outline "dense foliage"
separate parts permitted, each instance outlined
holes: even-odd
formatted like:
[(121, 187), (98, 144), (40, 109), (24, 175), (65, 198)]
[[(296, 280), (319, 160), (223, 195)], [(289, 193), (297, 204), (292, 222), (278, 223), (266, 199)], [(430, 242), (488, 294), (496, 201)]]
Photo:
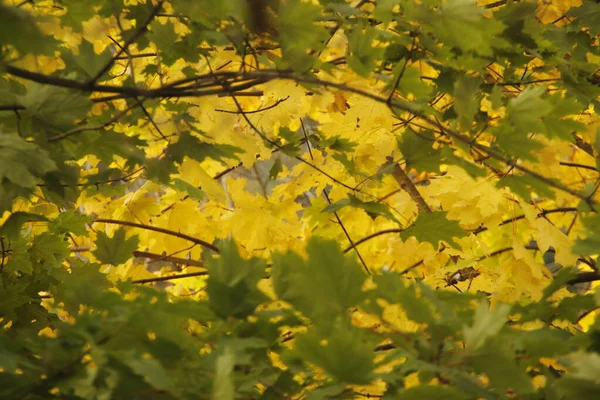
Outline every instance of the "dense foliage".
[(600, 323), (593, 318), (599, 302), (597, 257), (600, 252), (600, 120), (597, 115), (600, 88), (600, 5), (590, 0), (420, 0), (1, 0), (0, 11), (0, 399), (333, 399), (382, 397), (392, 399), (600, 399)]

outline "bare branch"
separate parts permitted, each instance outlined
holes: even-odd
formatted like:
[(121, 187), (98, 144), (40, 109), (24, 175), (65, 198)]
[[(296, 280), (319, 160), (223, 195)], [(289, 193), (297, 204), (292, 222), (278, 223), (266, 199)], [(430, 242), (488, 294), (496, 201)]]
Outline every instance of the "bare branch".
[(418, 208), (427, 212), (433, 212), (429, 206), (424, 199), (414, 184), (403, 169), (395, 162), (392, 175), (401, 187), (403, 189), (407, 191), (413, 201), (417, 204)]
[(158, 232), (183, 239), (202, 246), (213, 251), (219, 255), (220, 251), (217, 247), (212, 244), (200, 239), (178, 232), (173, 231), (166, 229), (143, 224), (126, 221), (117, 220), (111, 219), (105, 219), (99, 218), (92, 222), (99, 223), (114, 224), (118, 225), (134, 227), (152, 231)]

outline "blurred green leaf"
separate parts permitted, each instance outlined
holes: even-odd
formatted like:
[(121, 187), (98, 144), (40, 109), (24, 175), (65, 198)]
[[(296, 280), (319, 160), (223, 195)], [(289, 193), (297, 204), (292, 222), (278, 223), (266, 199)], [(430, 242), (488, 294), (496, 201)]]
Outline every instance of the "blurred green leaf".
[(400, 400), (421, 400), (425, 399), (430, 400), (466, 400), (470, 398), (468, 395), (455, 388), (447, 386), (437, 386), (422, 385), (413, 387), (399, 391), (395, 397)]
[(309, 241), (307, 247), (308, 259), (306, 260), (293, 253), (288, 253), (284, 255), (276, 254), (273, 259), (272, 278), (275, 291), (279, 298), (291, 304), (314, 322), (323, 326), (329, 326), (337, 316), (344, 314), (348, 308), (359, 303), (366, 295), (360, 291), (366, 276), (354, 259), (343, 255), (336, 242), (328, 241), (312, 237)]
[(215, 373), (215, 378), (213, 383), (212, 398), (214, 400), (233, 400), (235, 397), (235, 389), (232, 376), (235, 360), (235, 355), (231, 348), (226, 347), (221, 355), (218, 356), (216, 360)]
[(17, 211), (19, 212), (12, 213), (4, 222), (2, 226), (0, 226), (0, 235), (5, 236), (10, 240), (16, 240), (19, 236), (23, 225), (28, 222), (41, 221), (48, 221), (48, 219), (41, 215), (25, 212)]
[(465, 346), (472, 351), (478, 350), (485, 344), (486, 340), (498, 334), (507, 321), (508, 315), (512, 307), (507, 304), (497, 304), (492, 310), (486, 302), (481, 302), (475, 313), (472, 326), (465, 326), (464, 329)]
[(300, 335), (296, 338), (294, 351), (304, 359), (323, 369), (328, 374), (341, 383), (354, 384), (368, 384), (372, 379), (372, 373), (374, 353), (372, 345), (363, 339), (361, 331), (349, 324), (335, 323), (326, 336), (321, 336), (313, 329), (307, 333)]
[(257, 285), (259, 281), (265, 277), (265, 264), (263, 259), (254, 258), (245, 260), (240, 256), (234, 241), (225, 241), (220, 247), (221, 251), (220, 257), (210, 259), (206, 265), (209, 275), (207, 282), (206, 291), (209, 297), (209, 304), (212, 310), (221, 318), (233, 317), (238, 318), (244, 318), (253, 313), (258, 305), (267, 300), (267, 296), (258, 289)]

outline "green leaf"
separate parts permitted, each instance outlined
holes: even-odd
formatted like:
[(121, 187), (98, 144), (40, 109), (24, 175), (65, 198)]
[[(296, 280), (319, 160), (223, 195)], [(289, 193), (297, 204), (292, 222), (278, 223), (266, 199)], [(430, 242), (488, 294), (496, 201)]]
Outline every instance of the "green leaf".
[(240, 255), (234, 242), (228, 239), (220, 247), (220, 257), (210, 259), (206, 265), (209, 275), (206, 291), (209, 296), (209, 305), (216, 315), (222, 318), (232, 317), (237, 318), (244, 318), (253, 313), (256, 307), (269, 298), (257, 287), (258, 282), (265, 277), (265, 261), (257, 258), (243, 259)]
[(600, 396), (600, 384), (594, 382), (586, 379), (577, 378), (568, 376), (556, 380), (553, 385), (549, 388), (549, 392), (553, 394), (555, 399), (566, 399), (589, 400), (597, 400)]
[[(576, 349), (578, 345), (572, 341), (573, 337), (568, 332), (561, 330), (552, 330), (549, 328), (541, 328), (536, 330), (528, 331), (512, 332), (512, 338), (511, 343), (513, 343), (517, 351), (526, 353), (527, 355), (535, 358), (544, 357), (555, 357), (570, 353)], [(545, 305), (546, 308), (550, 308), (552, 305)]]
[(586, 238), (578, 238), (575, 242), (572, 251), (576, 254), (583, 256), (600, 254), (600, 214), (592, 214), (582, 218), (581, 221), (586, 230)]
[(282, 163), (280, 158), (276, 158), (273, 164), (273, 165), (269, 171), (269, 179), (274, 180), (276, 179), (279, 174), (279, 173), (283, 171), (283, 168)]
[(515, 128), (519, 133), (527, 134), (539, 132), (544, 132), (543, 125), (539, 119), (546, 116), (551, 112), (553, 108), (549, 101), (541, 97), (545, 94), (546, 88), (542, 86), (529, 86), (519, 94), (516, 98), (512, 99), (508, 102), (507, 110), (508, 118)]
[(284, 143), (280, 144), (280, 148), (283, 153), (291, 157), (300, 156), (300, 149), (299, 145), (302, 137), (293, 132), (287, 127), (280, 127), (278, 131), (278, 136), (286, 141)]
[(545, 287), (543, 293), (543, 299), (545, 300), (547, 299), (556, 292), (565, 286), (569, 280), (571, 280), (575, 275), (577, 271), (576, 268), (561, 268), (557, 273), (553, 274), (553, 279), (548, 286)]
[(31, 275), (34, 270), (34, 261), (37, 266), (37, 259), (32, 262), (31, 255), (31, 249), (23, 237), (17, 240), (13, 240), (10, 246), (11, 248), (11, 255), (7, 262), (6, 258), (4, 269), (9, 273), (15, 271), (27, 275)]
[(318, 50), (322, 48), (324, 42), (328, 37), (328, 33), (324, 27), (315, 23), (322, 15), (322, 9), (314, 4), (297, 0), (290, 0), (283, 2), (278, 2), (279, 7), (278, 11), (277, 28), (279, 32), (283, 55), (284, 59), (288, 65), (298, 72), (304, 72), (311, 67), (315, 61), (315, 57), (309, 53), (312, 50)]
[(126, 240), (126, 230), (122, 226), (115, 230), (112, 238), (109, 238), (103, 231), (97, 231), (96, 248), (92, 253), (101, 263), (106, 264), (118, 265), (124, 263), (131, 258), (134, 251), (138, 249), (139, 241), (138, 236), (133, 236)]
[(421, 79), (421, 73), (419, 69), (414, 67), (404, 67), (403, 63), (398, 63), (393, 71), (394, 77), (393, 82), (396, 82), (397, 77), (402, 73), (401, 78), (398, 83), (397, 90), (405, 97), (410, 94), (416, 98), (415, 102), (419, 101), (419, 99), (427, 98), (430, 94), (433, 88), (433, 86), (426, 83)]
[(41, 215), (24, 212), (19, 211), (11, 214), (5, 221), (0, 228), (0, 236), (6, 236), (10, 240), (16, 240), (20, 235), (21, 229), (24, 224), (28, 222), (39, 221), (48, 221), (48, 219)]
[(399, 222), (386, 205), (376, 202), (364, 202), (351, 194), (348, 194), (348, 199), (343, 199), (329, 205), (322, 210), (322, 212), (329, 213), (334, 213), (347, 206), (365, 210), (369, 216), (373, 219), (378, 216), (382, 216), (399, 224)]
[(232, 374), (235, 362), (235, 354), (230, 347), (225, 347), (223, 353), (217, 357), (215, 368), (215, 377), (213, 382), (212, 397), (213, 400), (233, 400), (235, 397), (235, 389), (233, 381)]
[(178, 191), (183, 192), (188, 194), (190, 198), (201, 202), (204, 198), (204, 194), (201, 189), (179, 178), (172, 179), (171, 186), (172, 188)]
[(573, 371), (572, 376), (578, 378), (589, 380), (598, 384), (600, 384), (600, 355), (595, 353), (587, 353), (579, 352), (569, 357), (570, 359), (570, 363), (573, 367)]
[(572, 17), (576, 17), (576, 26), (580, 28), (588, 29), (592, 35), (600, 35), (600, 9), (596, 1), (590, 0), (584, 0), (580, 7), (573, 7), (568, 10), (566, 15)]
[(398, 140), (398, 147), (405, 160), (407, 169), (415, 168), (419, 171), (438, 171), (443, 158), (443, 153), (438, 149), (433, 148), (434, 142), (434, 138), (433, 133), (429, 131), (417, 134), (407, 130)]
[(51, 42), (51, 38), (44, 37), (38, 28), (34, 19), (29, 13), (20, 8), (10, 6), (0, 3), (0, 48), (6, 45), (12, 45), (18, 51), (23, 54), (45, 52)]
[[(314, 141), (313, 147), (322, 148), (329, 148), (329, 149), (341, 152), (352, 152), (358, 144), (353, 142), (346, 138), (344, 138), (339, 135), (335, 135), (330, 137), (319, 136), (320, 141)], [(310, 142), (313, 143), (313, 141)]]
[(437, 211), (429, 213), (420, 213), (414, 223), (399, 234), (404, 241), (413, 236), (419, 241), (432, 243), (436, 247), (440, 241), (444, 241), (455, 248), (456, 245), (453, 240), (454, 236), (460, 238), (466, 236), (467, 232), (462, 229), (457, 221), (452, 221), (447, 219), (447, 212), (441, 211)]
[(50, 159), (49, 155), (46, 151), (41, 149), (37, 145), (28, 142), (16, 135), (0, 134), (0, 166), (0, 184), (3, 184), (3, 180), (5, 179), (23, 188), (29, 188), (33, 187), (38, 183), (38, 179), (47, 173), (57, 169), (56, 164)]
[(364, 273), (353, 257), (344, 257), (336, 242), (323, 240), (312, 236), (307, 245), (308, 260), (304, 260), (295, 253), (279, 254), (274, 255), (273, 260), (272, 276), (275, 292), (279, 298), (291, 304), (314, 322), (323, 326), (329, 326), (335, 317), (344, 314), (347, 308), (360, 303), (365, 296), (361, 289), (365, 278)]
[(302, 387), (299, 383), (294, 380), (294, 376), (288, 371), (283, 371), (278, 378), (276, 382), (272, 385), (268, 386), (266, 390), (263, 393), (259, 400), (282, 400), (290, 398), (294, 394), (300, 391)]
[(480, 96), (476, 96), (483, 81), (482, 77), (473, 77), (468, 75), (464, 75), (455, 81), (454, 92), (455, 101), (454, 104), (454, 108), (459, 118), (459, 122), (462, 129), (470, 130), (474, 121), (475, 114), (479, 111), (480, 105)]
[(82, 22), (87, 21), (92, 18), (97, 14), (93, 7), (90, 7), (89, 4), (76, 0), (62, 0), (62, 4), (64, 4), (67, 10), (67, 12), (63, 22), (65, 25), (73, 28), (75, 32), (81, 32), (83, 27)]
[(378, 290), (372, 295), (383, 298), (392, 304), (399, 304), (402, 308), (410, 320), (418, 323), (435, 324), (437, 320), (433, 313), (433, 307), (429, 301), (418, 293), (415, 286), (411, 283), (407, 283), (405, 278), (396, 273), (385, 273), (372, 278)]
[(375, 10), (373, 12), (373, 18), (380, 21), (384, 22), (389, 22), (394, 18), (393, 9), (399, 2), (396, 0), (380, 0), (377, 1)]
[(413, 387), (399, 391), (395, 397), (399, 400), (425, 400), (423, 399), (432, 400), (466, 400), (470, 398), (463, 392), (451, 386), (437, 386), (421, 385), (419, 386)]
[(501, 187), (505, 186), (510, 188), (512, 192), (513, 192), (525, 200), (530, 200), (533, 193), (534, 193), (543, 198), (546, 197), (552, 199), (556, 196), (551, 187), (538, 179), (527, 175), (508, 175), (505, 176), (497, 182), (496, 186)]
[(572, 297), (568, 297), (561, 300), (552, 317), (558, 320), (565, 320), (574, 323), (584, 314), (590, 312), (596, 308), (596, 303), (593, 294), (586, 294)]
[(93, 221), (92, 217), (80, 214), (73, 210), (69, 210), (60, 214), (53, 220), (49, 223), (48, 227), (50, 231), (58, 233), (66, 233), (70, 232), (82, 236), (89, 234), (85, 225)]
[(510, 349), (507, 345), (502, 345), (502, 339), (498, 339), (486, 342), (486, 346), (470, 357), (474, 368), (478, 372), (485, 374), (490, 379), (490, 386), (499, 392), (503, 392), (510, 388), (515, 392), (521, 394), (533, 391), (533, 387), (530, 379), (527, 374), (525, 365), (519, 365)]
[(492, 89), (491, 94), (488, 99), (492, 102), (492, 107), (496, 110), (500, 109), (504, 104), (503, 96), (501, 87), (498, 85), (494, 85)]
[(166, 151), (167, 158), (178, 163), (182, 163), (185, 156), (197, 161), (201, 162), (208, 158), (218, 161), (224, 162), (225, 159), (237, 159), (236, 154), (243, 152), (240, 148), (231, 145), (221, 144), (215, 144), (201, 141), (195, 136), (185, 132), (180, 135), (177, 143), (168, 145)]
[(472, 351), (481, 348), (488, 338), (495, 336), (502, 328), (506, 323), (511, 306), (507, 304), (498, 304), (492, 310), (489, 306), (487, 302), (481, 302), (475, 313), (473, 325), (469, 327), (465, 326), (463, 330), (464, 332), (465, 346)]
[(155, 44), (157, 48), (165, 51), (169, 51), (173, 46), (177, 40), (179, 36), (175, 31), (173, 23), (169, 22), (162, 24), (156, 21), (151, 24), (151, 32), (147, 37)]
[(494, 146), (500, 149), (504, 153), (512, 157), (517, 157), (529, 161), (536, 161), (538, 156), (538, 150), (543, 149), (543, 144), (536, 139), (531, 137), (526, 132), (517, 130), (515, 127), (509, 125), (505, 125), (494, 131), (496, 138), (494, 142)]
[(33, 262), (38, 266), (45, 265), (56, 268), (61, 266), (63, 261), (69, 256), (70, 252), (68, 246), (68, 242), (63, 235), (52, 234), (48, 232), (44, 232), (35, 236), (31, 247), (28, 251)]
[(160, 362), (148, 354), (141, 355), (132, 350), (130, 351), (126, 351), (112, 352), (113, 355), (130, 368), (133, 372), (142, 377), (143, 377), (144, 381), (156, 389), (167, 392), (174, 392), (174, 386), (166, 369), (162, 366)]
[(323, 336), (317, 333), (317, 329), (311, 329), (308, 333), (296, 336), (294, 351), (305, 360), (312, 363), (321, 368), (339, 382), (349, 384), (367, 384), (372, 380), (373, 358), (373, 344), (363, 339), (362, 331), (348, 323), (335, 323), (331, 329)]
[(483, 18), (483, 8), (477, 6), (475, 1), (467, 0), (450, 0), (442, 3), (438, 13), (426, 12), (427, 21), (432, 27), (432, 32), (436, 32), (436, 37), (442, 42), (450, 46), (454, 46), (464, 52), (472, 52), (484, 55), (492, 55), (492, 45), (500, 46), (502, 43), (499, 37), (504, 29), (504, 25), (499, 20)]
[[(72, 65), (74, 70), (77, 65), (79, 67), (79, 71), (84, 79), (89, 79), (95, 76), (100, 70), (113, 57), (110, 51), (110, 47), (107, 46), (101, 54), (95, 54), (93, 44), (84, 38), (79, 46), (79, 55), (75, 55), (70, 49), (65, 49), (61, 57), (65, 63)], [(104, 78), (108, 75), (104, 74), (100, 79)]]
[(49, 137), (59, 135), (75, 127), (77, 121), (85, 118), (92, 106), (92, 102), (87, 94), (70, 90), (55, 86), (32, 83), (27, 87), (27, 91), (25, 95), (19, 97), (18, 102), (27, 108), (27, 109), (21, 113), (22, 118), (28, 123), (21, 126), (22, 131), (26, 131), (30, 135), (45, 140)]
[(370, 27), (366, 27), (362, 25), (357, 25), (350, 34), (349, 39), (349, 45), (350, 55), (347, 59), (348, 65), (360, 75), (365, 76), (369, 76), (372, 72), (377, 62), (382, 56), (385, 50), (382, 48), (377, 48), (373, 47), (374, 40), (378, 37), (378, 33), (377, 29)]

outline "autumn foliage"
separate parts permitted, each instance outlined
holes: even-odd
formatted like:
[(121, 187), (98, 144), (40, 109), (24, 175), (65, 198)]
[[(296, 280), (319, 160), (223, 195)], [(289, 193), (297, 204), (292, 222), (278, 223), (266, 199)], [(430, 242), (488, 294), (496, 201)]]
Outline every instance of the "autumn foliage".
[(591, 0), (220, 0), (0, 0), (0, 399), (170, 399), (490, 399), (600, 399), (600, 331), (597, 257), (600, 253), (600, 118), (600, 5)]

